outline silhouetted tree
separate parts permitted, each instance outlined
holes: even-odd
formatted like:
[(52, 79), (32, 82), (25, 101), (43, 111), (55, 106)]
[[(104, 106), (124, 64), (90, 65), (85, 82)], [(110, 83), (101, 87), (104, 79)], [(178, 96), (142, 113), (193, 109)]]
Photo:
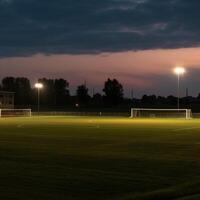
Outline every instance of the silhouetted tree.
[(176, 105), (177, 103), (177, 97), (175, 97), (171, 95), (167, 97), (167, 104), (170, 105)]
[(101, 101), (102, 99), (102, 95), (99, 93), (97, 93), (93, 95), (93, 99), (96, 101)]
[(13, 92), (15, 92), (16, 87), (15, 82), (15, 78), (13, 77), (5, 77), (4, 79), (3, 77), (2, 84), (2, 90)]
[(103, 99), (101, 94), (99, 93), (95, 93), (97, 94), (94, 94), (92, 99), (95, 106), (96, 105), (98, 106), (102, 104)]
[(30, 103), (31, 91), (31, 87), (30, 82), (27, 78), (21, 77), (23, 78), (16, 78), (15, 81), (15, 88), (16, 86), (15, 93), (15, 101), (17, 105), (29, 105)]
[(162, 104), (162, 105), (166, 103), (166, 98), (161, 96), (158, 96), (157, 99), (158, 104)]
[(69, 89), (68, 91), (69, 84), (66, 80), (62, 79), (56, 79), (54, 83), (55, 95), (55, 101), (57, 102), (55, 102), (57, 106), (65, 105), (68, 97), (69, 97)]
[(197, 97), (198, 100), (200, 100), (200, 92)]
[(16, 78), (12, 77), (7, 77), (2, 80), (2, 89), (6, 91), (16, 92), (15, 93), (15, 104), (18, 105), (26, 105), (30, 104), (30, 100), (31, 90), (30, 81), (26, 78), (20, 77)]
[(44, 85), (44, 88), (41, 90), (40, 95), (41, 100), (41, 104), (48, 106), (49, 106), (55, 105), (56, 100), (55, 95), (54, 80), (53, 79), (49, 79), (44, 78), (37, 80)]
[(78, 102), (81, 103), (85, 104), (88, 103), (88, 102), (90, 98), (89, 94), (88, 93), (88, 89), (85, 85), (81, 85), (77, 87), (77, 91), (76, 91)]
[(143, 95), (142, 99), (142, 103), (147, 104), (156, 104), (157, 99), (155, 95), (148, 95), (150, 96), (146, 95)]
[(119, 80), (113, 79), (114, 80), (108, 79), (105, 83), (103, 91), (105, 94), (105, 98), (107, 103), (115, 105), (119, 104), (122, 101), (123, 97), (123, 88), (122, 84), (121, 84), (117, 81)]

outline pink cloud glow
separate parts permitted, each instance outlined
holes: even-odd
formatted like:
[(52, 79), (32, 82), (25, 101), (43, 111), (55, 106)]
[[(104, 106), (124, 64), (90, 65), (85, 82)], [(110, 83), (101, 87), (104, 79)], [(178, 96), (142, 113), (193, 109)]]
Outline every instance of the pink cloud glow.
[[(0, 59), (0, 71), (1, 77), (8, 76), (25, 76), (29, 78), (34, 82), (40, 77), (47, 77), (52, 78), (59, 77), (67, 79), (69, 81), (72, 88), (82, 83), (86, 80), (90, 87), (97, 86), (102, 87), (105, 80), (109, 77), (119, 79), (127, 88), (131, 88), (143, 91), (157, 87), (157, 78), (166, 74), (170, 75), (174, 66), (178, 65), (182, 65), (189, 69), (190, 68), (200, 68), (200, 48), (188, 48), (186, 49), (164, 50), (153, 50), (107, 54), (93, 55), (50, 55), (52, 56), (37, 55), (32, 57), (18, 58), (4, 58)], [(152, 78), (152, 77), (156, 77), (156, 81)]]

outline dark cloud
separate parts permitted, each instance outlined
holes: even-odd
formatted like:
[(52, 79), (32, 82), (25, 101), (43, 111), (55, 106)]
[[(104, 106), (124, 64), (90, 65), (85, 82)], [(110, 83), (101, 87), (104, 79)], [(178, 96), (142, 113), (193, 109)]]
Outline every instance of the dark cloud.
[(87, 53), (116, 52), (132, 50), (167, 48), (195, 47), (200, 45), (200, 1), (194, 0), (167, 0), (169, 1), (156, 0), (59, 0), (0, 0), (0, 56), (28, 56), (37, 53), (52, 54), (63, 53), (74, 54)]

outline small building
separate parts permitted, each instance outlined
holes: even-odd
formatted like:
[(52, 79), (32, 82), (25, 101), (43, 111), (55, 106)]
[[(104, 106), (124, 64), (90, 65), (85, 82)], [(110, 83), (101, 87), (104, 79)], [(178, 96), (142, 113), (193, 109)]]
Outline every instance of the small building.
[(13, 109), (14, 107), (14, 92), (0, 91), (0, 109)]

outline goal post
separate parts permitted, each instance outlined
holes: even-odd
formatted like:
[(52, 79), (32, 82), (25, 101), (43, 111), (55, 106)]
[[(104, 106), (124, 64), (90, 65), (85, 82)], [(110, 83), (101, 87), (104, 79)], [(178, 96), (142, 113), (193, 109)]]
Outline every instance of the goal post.
[(31, 109), (0, 109), (0, 117), (30, 117), (32, 116), (32, 112)]
[(131, 111), (131, 118), (180, 118), (191, 119), (192, 117), (192, 113), (191, 109), (160, 109), (142, 108), (132, 108)]

